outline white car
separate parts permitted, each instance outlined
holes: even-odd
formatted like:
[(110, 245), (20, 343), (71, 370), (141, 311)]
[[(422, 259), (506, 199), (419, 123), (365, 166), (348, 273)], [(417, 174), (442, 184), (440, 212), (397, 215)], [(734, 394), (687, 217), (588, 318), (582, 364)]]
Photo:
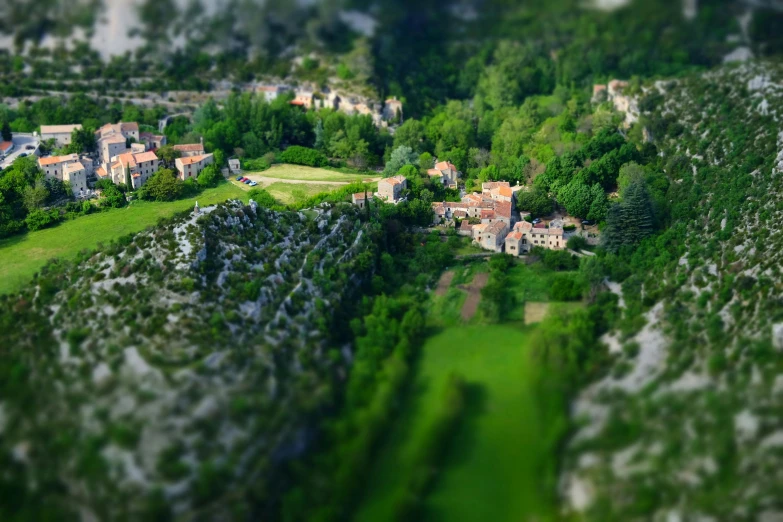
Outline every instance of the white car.
[(252, 186), (257, 186), (258, 184), (257, 182), (253, 181), (252, 180), (250, 184), (249, 182), (249, 186), (254, 187)]

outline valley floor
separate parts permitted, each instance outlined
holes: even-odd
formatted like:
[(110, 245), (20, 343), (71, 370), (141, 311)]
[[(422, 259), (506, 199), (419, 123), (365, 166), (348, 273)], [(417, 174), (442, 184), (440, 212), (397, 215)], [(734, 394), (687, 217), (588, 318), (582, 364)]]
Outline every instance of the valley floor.
[(404, 401), (401, 415), (380, 451), (367, 487), (367, 494), (354, 520), (361, 522), (394, 520), (394, 503), (404, 482), (412, 472), (415, 448), (438, 407), (446, 380), (452, 372), (462, 375), (467, 383), (466, 408), (457, 430), (451, 434), (445, 459), (433, 489), (426, 497), (422, 520), (451, 522), (545, 520), (554, 512), (553, 497), (543, 492), (544, 470), (552, 469), (553, 458), (543, 443), (546, 438), (533, 388), (534, 364), (530, 356), (528, 341), (532, 329), (501, 325), (485, 326), (452, 326), (431, 337), (423, 347), (414, 380)]

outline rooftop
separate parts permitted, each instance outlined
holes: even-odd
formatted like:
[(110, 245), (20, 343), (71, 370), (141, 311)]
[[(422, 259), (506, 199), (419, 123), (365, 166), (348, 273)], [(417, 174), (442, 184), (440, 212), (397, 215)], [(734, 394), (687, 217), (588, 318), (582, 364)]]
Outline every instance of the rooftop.
[(73, 130), (78, 129), (82, 129), (82, 124), (72, 124), (68, 125), (41, 125), (41, 134), (59, 134), (66, 133), (70, 134)]
[(453, 165), (453, 163), (446, 161), (441, 161), (443, 162), (439, 162), (435, 165), (435, 169), (441, 170), (455, 170), (456, 172), (457, 168)]
[(39, 158), (38, 162), (40, 166), (52, 165), (60, 163), (78, 161), (78, 154), (69, 154), (71, 155), (57, 156), (52, 156), (43, 158)]
[(174, 145), (172, 149), (182, 152), (187, 152), (204, 151), (204, 146), (200, 143), (196, 143), (194, 144), (186, 144)]
[(487, 233), (498, 234), (502, 233), (503, 231), (507, 229), (507, 225), (501, 221), (497, 221), (488, 225), (486, 231)]
[(178, 157), (177, 162), (183, 165), (189, 165), (194, 163), (198, 163), (209, 157), (213, 157), (211, 153), (209, 154), (203, 154), (194, 156), (179, 158)]

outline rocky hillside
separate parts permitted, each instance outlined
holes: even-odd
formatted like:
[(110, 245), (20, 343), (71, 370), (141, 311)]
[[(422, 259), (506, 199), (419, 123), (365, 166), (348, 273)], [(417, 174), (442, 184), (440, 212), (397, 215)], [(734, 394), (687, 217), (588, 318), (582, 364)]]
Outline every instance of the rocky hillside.
[(24, 519), (157, 520), (172, 514), (208, 514), (210, 519), (223, 519), (227, 508), (241, 515), (250, 497), (263, 495), (274, 464), (300, 454), (308, 445), (309, 423), (332, 398), (333, 383), (343, 375), (350, 354), (339, 341), (340, 310), (348, 307), (368, 269), (366, 237), (357, 211), (352, 206), (324, 207), (313, 214), (275, 212), (235, 202), (174, 219), (169, 223), (85, 255), (73, 264), (50, 264), (26, 292), (0, 300), (0, 455), (2, 508)]
[(573, 411), (581, 427), (570, 443), (567, 467), (561, 486), (572, 510), (582, 512), (588, 520), (738, 521), (783, 519), (783, 416), (783, 294), (783, 242), (781, 193), (783, 189), (783, 66), (771, 63), (751, 63), (722, 69), (674, 82), (657, 82), (640, 101), (644, 123), (660, 151), (670, 180), (671, 228), (655, 241), (640, 248), (632, 261), (633, 274), (623, 282), (621, 306), (625, 307), (621, 328), (604, 338), (618, 358), (611, 374), (580, 394)]

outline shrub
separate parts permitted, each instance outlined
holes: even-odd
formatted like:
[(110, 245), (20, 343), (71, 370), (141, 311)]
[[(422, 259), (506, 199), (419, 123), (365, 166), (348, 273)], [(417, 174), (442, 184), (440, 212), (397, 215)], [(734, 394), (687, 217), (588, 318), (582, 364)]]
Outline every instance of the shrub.
[(567, 247), (570, 249), (578, 252), (579, 251), (586, 248), (588, 245), (586, 238), (576, 235), (568, 239), (567, 243)]
[(550, 289), (550, 299), (557, 301), (570, 301), (579, 300), (582, 295), (582, 285), (573, 277), (564, 275), (560, 275), (554, 279)]
[(327, 166), (328, 162), (327, 158), (319, 151), (305, 147), (299, 146), (291, 146), (283, 152), (280, 156), (281, 161), (287, 163), (317, 167)]
[(37, 209), (29, 213), (25, 219), (25, 222), (29, 230), (33, 231), (41, 229), (56, 223), (59, 219), (59, 213), (56, 211), (48, 211)]

